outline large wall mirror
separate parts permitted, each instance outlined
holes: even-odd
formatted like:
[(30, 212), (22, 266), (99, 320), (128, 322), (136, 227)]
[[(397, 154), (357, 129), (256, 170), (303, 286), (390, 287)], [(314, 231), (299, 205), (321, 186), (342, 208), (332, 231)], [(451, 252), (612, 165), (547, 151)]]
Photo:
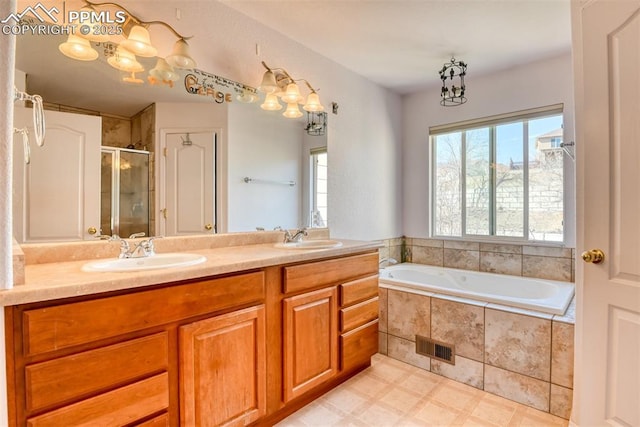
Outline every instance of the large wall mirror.
[[(73, 60), (61, 54), (57, 46), (66, 40), (66, 35), (35, 36), (26, 34), (17, 37), (16, 62), (16, 83), (19, 89), (43, 96), (48, 133), (43, 148), (30, 143), (29, 165), (25, 161), (24, 142), (18, 133), (14, 139), (14, 234), (19, 242), (90, 240), (101, 234), (128, 236), (135, 233), (177, 235), (326, 225), (327, 215), (326, 198), (326, 135), (309, 135), (305, 128), (308, 122), (307, 113), (298, 119), (285, 119), (281, 113), (263, 111), (257, 103), (240, 103), (233, 97), (230, 102), (217, 103), (213, 97), (190, 94), (185, 88), (185, 77), (192, 72), (183, 69), (173, 87), (148, 81), (147, 72), (129, 76), (107, 64), (108, 47), (93, 44), (100, 54), (98, 59), (86, 62)], [(16, 103), (15, 128), (27, 127), (31, 116), (30, 106)], [(147, 71), (154, 67), (156, 58), (138, 58)]]

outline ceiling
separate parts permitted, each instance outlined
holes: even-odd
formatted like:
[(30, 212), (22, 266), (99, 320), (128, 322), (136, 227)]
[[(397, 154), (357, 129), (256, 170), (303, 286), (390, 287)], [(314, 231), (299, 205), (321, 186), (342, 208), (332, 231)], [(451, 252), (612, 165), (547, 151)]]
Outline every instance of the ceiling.
[(295, 0), (221, 0), (224, 4), (254, 19), (328, 58), (383, 86), (400, 93), (405, 93), (439, 83), (438, 69), (453, 56), (468, 63), (468, 75), (478, 75), (570, 52), (571, 43), (570, 0)]
[[(521, 64), (568, 53), (571, 45), (570, 16), (570, 0), (220, 0), (223, 4), (258, 21), (289, 38), (363, 76), (372, 81), (401, 94), (440, 84), (438, 70), (453, 56), (467, 63), (469, 78)], [(146, 85), (123, 91), (119, 76), (108, 66), (104, 55), (92, 62), (73, 61), (73, 68), (69, 67), (69, 60), (58, 52), (57, 45), (67, 38), (60, 36), (19, 36), (17, 42), (16, 67), (28, 74), (30, 91), (41, 94), (50, 101), (129, 117), (155, 101), (176, 101), (176, 91)], [(158, 15), (163, 4), (174, 5), (170, 2), (134, 2), (138, 12), (153, 10), (150, 16)], [(191, 2), (201, 16), (211, 15), (207, 8), (208, 1), (185, 0), (180, 7), (187, 8)], [(198, 29), (198, 39), (220, 38), (219, 29), (215, 25)], [(203, 97), (187, 95), (182, 90), (181, 99), (187, 102), (211, 102)], [(154, 67), (155, 59), (144, 57), (146, 70)], [(17, 8), (21, 10), (32, 2), (20, 0)], [(77, 6), (80, 0), (66, 0), (67, 7)], [(59, 0), (41, 0), (60, 4)], [(233, 43), (233, 35), (228, 35), (229, 43)]]

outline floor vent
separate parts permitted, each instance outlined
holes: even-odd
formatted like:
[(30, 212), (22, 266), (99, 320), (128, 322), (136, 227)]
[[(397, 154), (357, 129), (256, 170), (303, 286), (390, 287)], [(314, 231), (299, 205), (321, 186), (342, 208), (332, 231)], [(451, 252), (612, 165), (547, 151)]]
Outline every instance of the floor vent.
[(429, 338), (416, 335), (416, 353), (430, 357), (450, 364), (455, 365), (455, 346), (451, 344), (445, 343)]

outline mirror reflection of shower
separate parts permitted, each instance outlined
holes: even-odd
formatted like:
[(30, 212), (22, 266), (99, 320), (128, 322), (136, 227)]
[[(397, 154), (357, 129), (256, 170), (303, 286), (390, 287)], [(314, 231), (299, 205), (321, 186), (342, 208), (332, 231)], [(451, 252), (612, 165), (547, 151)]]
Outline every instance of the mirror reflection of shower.
[(101, 235), (118, 235), (124, 237), (137, 233), (144, 233), (148, 236), (150, 231), (149, 190), (149, 151), (102, 146), (101, 151)]

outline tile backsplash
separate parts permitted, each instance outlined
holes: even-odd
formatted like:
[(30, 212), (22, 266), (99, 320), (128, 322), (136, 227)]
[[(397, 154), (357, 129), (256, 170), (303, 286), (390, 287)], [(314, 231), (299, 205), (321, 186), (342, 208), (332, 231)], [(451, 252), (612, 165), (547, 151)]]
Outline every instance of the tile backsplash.
[(400, 237), (383, 240), (384, 247), (380, 249), (380, 259), (393, 258), (400, 262), (406, 262), (493, 273), (563, 281), (575, 281), (575, 249), (566, 247), (518, 244), (507, 244), (461, 241), (454, 240)]

